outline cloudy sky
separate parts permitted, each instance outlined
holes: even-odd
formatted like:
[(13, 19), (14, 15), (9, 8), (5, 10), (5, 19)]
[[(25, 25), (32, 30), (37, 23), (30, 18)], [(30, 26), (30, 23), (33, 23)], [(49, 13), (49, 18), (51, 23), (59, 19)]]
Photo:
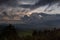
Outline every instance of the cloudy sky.
[(20, 20), (20, 17), (23, 17), (25, 15), (29, 15), (33, 13), (34, 12), (42, 12), (50, 14), (60, 14), (60, 0), (0, 0), (0, 19), (5, 19), (3, 20), (8, 19), (9, 21), (9, 19), (13, 20), (11, 19), (17, 20), (15, 19)]

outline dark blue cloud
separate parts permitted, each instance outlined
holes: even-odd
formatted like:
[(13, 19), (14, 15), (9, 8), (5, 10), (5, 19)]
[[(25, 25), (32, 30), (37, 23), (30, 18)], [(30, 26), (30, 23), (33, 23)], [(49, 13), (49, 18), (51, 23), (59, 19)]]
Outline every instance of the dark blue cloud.
[(0, 6), (3, 5), (11, 6), (15, 6), (18, 5), (17, 0), (0, 0)]
[(36, 3), (34, 4), (36, 5), (31, 6), (31, 9), (33, 9), (43, 6), (48, 5), (48, 8), (54, 4), (58, 3), (59, 6), (60, 4), (60, 0), (40, 0)]
[(25, 8), (29, 8), (33, 5), (27, 5), (23, 4), (19, 6)]
[(8, 2), (10, 0), (0, 0), (0, 4)]
[(34, 5), (39, 6), (43, 6), (48, 4), (51, 5), (60, 1), (60, 0), (40, 0)]

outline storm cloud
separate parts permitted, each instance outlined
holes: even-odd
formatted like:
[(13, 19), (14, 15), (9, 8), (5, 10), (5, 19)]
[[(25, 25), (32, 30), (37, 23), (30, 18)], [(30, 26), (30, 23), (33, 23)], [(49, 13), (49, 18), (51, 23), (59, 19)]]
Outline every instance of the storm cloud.
[(14, 6), (18, 5), (18, 1), (16, 0), (0, 0), (0, 7), (1, 5), (10, 6)]
[[(58, 3), (58, 7), (60, 6), (60, 0), (38, 0), (37, 2), (36, 0), (0, 0), (0, 15), (4, 14), (4, 16), (7, 16), (13, 19), (13, 16), (12, 15), (14, 15), (14, 17), (15, 19), (19, 17), (21, 17), (21, 14), (22, 16), (29, 13), (31, 11), (35, 10), (37, 8), (48, 5), (48, 7), (45, 10), (46, 11), (51, 6), (55, 4)], [(55, 9), (49, 10), (50, 13), (51, 11)], [(21, 1), (21, 4), (20, 4), (20, 1)], [(6, 12), (5, 14), (4, 12)], [(15, 18), (16, 15), (16, 18)], [(33, 3), (32, 2), (33, 1)], [(34, 1), (35, 1), (35, 2)], [(32, 5), (33, 4), (33, 5)], [(31, 9), (31, 10), (30, 9)], [(17, 16), (18, 15), (18, 16)]]
[(40, 0), (36, 3), (34, 3), (36, 4), (32, 6), (31, 9), (36, 9), (36, 8), (48, 5), (49, 6), (45, 9), (47, 9), (51, 6), (57, 3), (58, 3), (58, 7), (60, 4), (60, 0)]

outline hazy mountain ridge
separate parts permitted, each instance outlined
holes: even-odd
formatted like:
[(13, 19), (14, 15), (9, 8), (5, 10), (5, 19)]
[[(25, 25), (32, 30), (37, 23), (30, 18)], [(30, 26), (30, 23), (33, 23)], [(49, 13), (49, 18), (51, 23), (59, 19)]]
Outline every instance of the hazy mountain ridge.
[(32, 13), (29, 17), (26, 15), (25, 14), (24, 18), (22, 18), (24, 22), (29, 23), (42, 23), (48, 21), (60, 20), (60, 14), (52, 14), (40, 13)]
[(60, 14), (51, 14), (39, 13), (34, 13), (29, 16), (25, 15), (22, 19), (22, 21), (26, 24), (14, 24), (17, 29), (21, 30), (25, 29), (23, 30), (34, 30), (32, 29), (41, 30), (48, 29), (52, 29), (56, 27), (56, 28), (60, 28)]
[(51, 29), (57, 27), (55, 28), (60, 28), (60, 14), (52, 14), (40, 13), (33, 13), (29, 16), (25, 15), (22, 19), (22, 21), (26, 24), (14, 24), (17, 29), (24, 30), (22, 29), (26, 30), (29, 29), (27, 30), (33, 29), (31, 30), (35, 29), (40, 30), (47, 29)]

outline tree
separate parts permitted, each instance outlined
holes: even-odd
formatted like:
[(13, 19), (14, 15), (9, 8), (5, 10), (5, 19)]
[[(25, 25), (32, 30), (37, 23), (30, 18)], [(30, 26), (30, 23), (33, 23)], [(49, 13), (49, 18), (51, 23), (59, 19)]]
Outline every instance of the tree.
[(4, 39), (5, 40), (5, 39), (10, 40), (18, 40), (19, 38), (16, 31), (15, 27), (13, 25), (9, 24), (10, 25), (6, 27), (3, 31), (1, 36), (3, 39), (2, 40)]

